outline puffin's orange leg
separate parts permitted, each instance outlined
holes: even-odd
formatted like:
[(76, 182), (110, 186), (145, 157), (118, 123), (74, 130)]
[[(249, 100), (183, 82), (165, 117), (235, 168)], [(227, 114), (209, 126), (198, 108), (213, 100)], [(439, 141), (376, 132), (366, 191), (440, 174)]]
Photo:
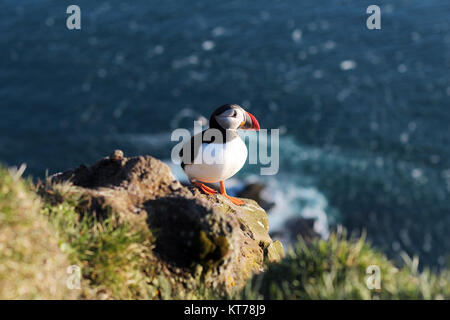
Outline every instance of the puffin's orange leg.
[(220, 186), (221, 194), (230, 200), (233, 204), (238, 205), (243, 205), (244, 203), (245, 202), (240, 199), (227, 195), (225, 187), (224, 181), (220, 181)]
[(204, 193), (212, 195), (212, 194), (216, 194), (218, 192), (213, 189), (201, 183), (197, 182), (192, 182), (194, 185), (199, 186)]

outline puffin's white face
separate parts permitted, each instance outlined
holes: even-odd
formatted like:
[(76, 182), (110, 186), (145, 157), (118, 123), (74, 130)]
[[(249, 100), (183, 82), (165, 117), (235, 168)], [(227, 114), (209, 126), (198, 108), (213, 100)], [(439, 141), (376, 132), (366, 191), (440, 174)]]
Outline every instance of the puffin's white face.
[(222, 128), (226, 129), (235, 130), (239, 128), (245, 121), (245, 117), (244, 112), (242, 109), (236, 108), (230, 108), (232, 109), (228, 109), (221, 113), (215, 116), (215, 118), (218, 123)]

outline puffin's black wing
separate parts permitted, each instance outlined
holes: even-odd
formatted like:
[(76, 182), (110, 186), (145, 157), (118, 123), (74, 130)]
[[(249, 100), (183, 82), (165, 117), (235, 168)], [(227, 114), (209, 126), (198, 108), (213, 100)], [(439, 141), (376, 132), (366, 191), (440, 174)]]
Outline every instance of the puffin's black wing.
[[(201, 145), (201, 144), (205, 142), (203, 141), (204, 133), (209, 129), (207, 129), (198, 134), (193, 136), (189, 141), (185, 143), (180, 151), (179, 155), (182, 160), (181, 163), (181, 168), (182, 166), (183, 170), (187, 163), (192, 164), (197, 155)], [(184, 161), (189, 159), (184, 159), (183, 156), (184, 155), (183, 150), (186, 148), (190, 148), (190, 157), (189, 161), (190, 162)], [(201, 142), (196, 145), (195, 146), (194, 139), (198, 139), (199, 135), (201, 135)], [(205, 141), (206, 143), (210, 143), (211, 142)]]

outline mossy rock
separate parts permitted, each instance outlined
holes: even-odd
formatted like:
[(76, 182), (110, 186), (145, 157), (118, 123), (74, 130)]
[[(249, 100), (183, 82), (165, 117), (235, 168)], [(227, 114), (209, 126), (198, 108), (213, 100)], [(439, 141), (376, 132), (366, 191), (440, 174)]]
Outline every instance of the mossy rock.
[[(119, 223), (128, 225), (133, 229), (140, 230), (145, 229), (155, 237), (151, 244), (152, 270), (159, 277), (170, 280), (171, 291), (184, 292), (182, 296), (191, 296), (190, 291), (198, 287), (198, 282), (218, 293), (230, 294), (240, 289), (253, 274), (263, 271), (267, 257), (268, 247), (272, 258), (272, 246), (281, 257), (282, 248), (277, 245), (273, 247), (269, 234), (268, 218), (266, 213), (255, 201), (246, 199), (244, 206), (236, 206), (220, 194), (212, 196), (203, 194), (195, 187), (183, 187), (173, 176), (168, 166), (156, 159), (149, 156), (129, 158), (124, 157), (122, 152), (116, 151), (110, 156), (100, 160), (91, 166), (82, 165), (78, 168), (56, 174), (50, 178), (51, 184), (70, 184), (82, 194), (84, 201), (76, 208), (88, 216), (93, 215), (99, 219), (107, 219), (113, 214), (117, 216)], [(156, 289), (162, 299), (167, 296), (167, 287)], [(161, 285), (164, 281), (156, 281)]]

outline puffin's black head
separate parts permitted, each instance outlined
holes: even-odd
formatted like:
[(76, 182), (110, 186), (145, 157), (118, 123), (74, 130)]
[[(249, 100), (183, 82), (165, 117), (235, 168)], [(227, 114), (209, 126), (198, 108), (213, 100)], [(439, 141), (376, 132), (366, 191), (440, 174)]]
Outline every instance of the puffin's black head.
[(254, 116), (248, 112), (238, 105), (234, 104), (225, 104), (220, 107), (213, 112), (210, 118), (210, 128), (224, 129), (233, 130), (241, 129), (248, 130), (254, 130), (259, 131), (260, 127), (258, 122)]

